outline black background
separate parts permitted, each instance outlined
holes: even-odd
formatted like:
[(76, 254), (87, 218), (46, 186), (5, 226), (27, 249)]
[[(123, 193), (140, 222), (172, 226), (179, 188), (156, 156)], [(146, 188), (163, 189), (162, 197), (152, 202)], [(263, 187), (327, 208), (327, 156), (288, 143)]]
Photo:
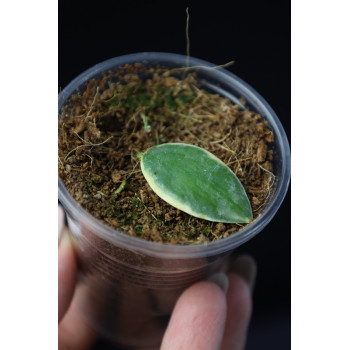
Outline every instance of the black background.
[[(219, 65), (234, 60), (235, 64), (227, 69), (244, 80), (258, 91), (269, 103), (279, 117), (290, 140), (290, 1), (273, 2), (253, 1), (213, 1), (209, 2), (179, 1), (99, 1), (89, 2), (59, 0), (59, 37), (58, 78), (59, 88), (65, 87), (74, 77), (95, 64), (107, 59), (125, 54), (147, 51), (159, 51), (186, 54), (185, 28), (186, 24), (186, 7), (189, 6), (191, 55)], [(248, 336), (247, 350), (258, 349), (290, 349), (290, 343), (290, 191), (279, 211), (269, 225), (256, 237), (238, 249), (236, 253), (248, 253), (254, 256), (258, 265), (258, 274), (254, 294), (254, 312)], [(98, 349), (106, 348), (101, 344)]]

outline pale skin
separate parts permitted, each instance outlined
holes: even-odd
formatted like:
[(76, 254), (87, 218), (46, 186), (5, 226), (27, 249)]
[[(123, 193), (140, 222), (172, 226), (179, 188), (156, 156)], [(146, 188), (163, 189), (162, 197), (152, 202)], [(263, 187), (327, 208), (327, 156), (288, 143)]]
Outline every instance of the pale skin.
[[(226, 294), (215, 282), (203, 281), (195, 284), (185, 290), (178, 300), (173, 311), (170, 321), (163, 338), (160, 350), (179, 350), (183, 349), (202, 350), (243, 350), (245, 345), (247, 331), (251, 314), (252, 305), (250, 288), (248, 284), (242, 277), (235, 273), (228, 273), (229, 285)], [(89, 350), (99, 337), (82, 320), (76, 308), (76, 301), (73, 296), (76, 282), (77, 268), (76, 259), (72, 248), (67, 229), (62, 226), (63, 214), (59, 207), (59, 228), (62, 232), (58, 248), (58, 342), (60, 350)]]

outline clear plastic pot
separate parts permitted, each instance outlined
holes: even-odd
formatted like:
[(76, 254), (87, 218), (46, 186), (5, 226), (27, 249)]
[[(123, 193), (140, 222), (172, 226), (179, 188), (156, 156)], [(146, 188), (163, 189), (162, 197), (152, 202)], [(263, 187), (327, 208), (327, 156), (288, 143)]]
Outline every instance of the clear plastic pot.
[[(202, 60), (190, 58), (189, 65), (208, 67), (197, 69), (197, 78), (205, 89), (219, 94), (230, 99), (233, 103), (240, 104), (239, 98), (243, 97), (247, 106), (267, 120), (275, 135), (274, 152), (274, 173), (276, 177), (270, 199), (259, 218), (240, 231), (226, 238), (211, 243), (185, 246), (155, 243), (136, 238), (115, 230), (105, 225), (92, 216), (79, 205), (67, 191), (60, 178), (58, 182), (59, 199), (66, 212), (79, 265), (79, 281), (77, 291), (79, 295), (79, 309), (86, 322), (102, 336), (122, 346), (137, 348), (155, 346), (159, 345), (173, 307), (178, 297), (184, 289), (195, 282), (205, 278), (219, 269), (225, 259), (234, 249), (259, 233), (273, 217), (283, 201), (289, 184), (290, 172), (290, 151), (288, 141), (282, 126), (275, 113), (263, 98), (253, 89), (233, 74), (223, 69), (209, 69), (215, 65)], [(58, 107), (59, 113), (72, 94), (84, 91), (87, 83), (91, 78), (100, 78), (103, 73), (127, 64), (139, 63), (154, 66), (159, 65), (173, 68), (186, 66), (186, 56), (175, 54), (154, 52), (126, 55), (108, 60), (94, 66), (77, 77), (60, 93)]]

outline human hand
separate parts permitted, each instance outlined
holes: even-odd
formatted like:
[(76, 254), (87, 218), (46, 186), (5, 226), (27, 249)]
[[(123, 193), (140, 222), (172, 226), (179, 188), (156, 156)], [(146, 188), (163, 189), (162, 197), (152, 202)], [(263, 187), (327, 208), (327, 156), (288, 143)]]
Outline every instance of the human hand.
[[(250, 257), (242, 256), (235, 261), (227, 273), (219, 273), (215, 275), (208, 281), (199, 282), (185, 290), (178, 300), (175, 306), (161, 345), (161, 350), (178, 350), (182, 349), (201, 350), (243, 350), (244, 346), (252, 308), (251, 289), (255, 279), (256, 269), (255, 263)], [(77, 311), (75, 298), (73, 296), (76, 282), (77, 266), (67, 229), (64, 225), (64, 217), (63, 210), (59, 206), (59, 221), (58, 228), (59, 232), (58, 253), (58, 342), (60, 350), (70, 349), (75, 350), (83, 350), (91, 348), (98, 338), (97, 334), (86, 325)]]

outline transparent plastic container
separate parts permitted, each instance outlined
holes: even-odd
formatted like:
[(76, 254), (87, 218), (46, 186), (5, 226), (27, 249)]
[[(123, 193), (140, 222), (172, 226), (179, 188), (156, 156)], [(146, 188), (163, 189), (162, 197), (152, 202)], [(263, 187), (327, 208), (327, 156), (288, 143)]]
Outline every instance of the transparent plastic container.
[[(85, 211), (69, 194), (60, 178), (58, 179), (59, 200), (66, 211), (79, 266), (79, 281), (77, 291), (79, 303), (78, 308), (85, 321), (102, 336), (118, 345), (133, 348), (158, 346), (160, 342), (174, 304), (182, 291), (190, 285), (216, 272), (223, 263), (225, 258), (236, 248), (259, 233), (271, 220), (282, 203), (289, 185), (290, 173), (290, 151), (287, 137), (279, 120), (270, 106), (255, 90), (233, 74), (224, 69), (209, 69), (215, 65), (202, 60), (190, 58), (189, 66), (207, 66), (196, 71), (198, 80), (205, 89), (230, 99), (233, 103), (240, 104), (239, 98), (243, 97), (249, 109), (261, 114), (268, 122), (275, 135), (274, 149), (274, 173), (276, 177), (270, 199), (260, 217), (240, 231), (224, 239), (209, 243), (186, 246), (156, 243), (133, 237), (108, 227)], [(92, 67), (77, 77), (59, 94), (58, 113), (73, 93), (83, 92), (90, 78), (99, 78), (105, 72), (127, 64), (139, 63), (154, 66), (159, 65), (173, 68), (186, 66), (186, 56), (176, 54), (152, 52), (134, 54), (117, 57), (103, 62)]]

